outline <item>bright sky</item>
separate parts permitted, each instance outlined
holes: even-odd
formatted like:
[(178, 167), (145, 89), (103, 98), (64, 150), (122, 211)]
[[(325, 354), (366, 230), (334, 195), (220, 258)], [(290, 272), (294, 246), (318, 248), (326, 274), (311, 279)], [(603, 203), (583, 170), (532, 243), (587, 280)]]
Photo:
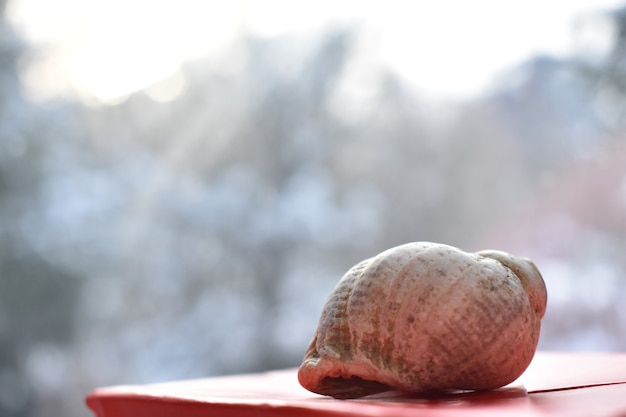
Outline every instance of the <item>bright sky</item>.
[[(115, 104), (132, 92), (152, 86), (147, 92), (156, 100), (167, 101), (184, 89), (185, 82), (176, 71), (184, 61), (224, 50), (245, 30), (259, 36), (269, 37), (290, 32), (316, 31), (330, 24), (360, 22), (376, 35), (376, 55), (428, 95), (446, 98), (465, 98), (481, 92), (499, 71), (510, 67), (539, 52), (561, 55), (567, 54), (580, 47), (580, 38), (574, 46), (574, 25), (585, 14), (613, 9), (623, 3), (616, 0), (533, 0), (503, 1), (494, 0), (378, 1), (339, 0), (308, 2), (281, 0), (106, 0), (10, 0), (7, 16), (33, 44), (51, 46), (50, 53), (25, 68), (23, 76), (27, 90), (34, 99), (45, 99), (58, 94), (76, 93), (87, 101)], [(607, 47), (607, 26), (597, 26), (582, 40), (600, 49)]]

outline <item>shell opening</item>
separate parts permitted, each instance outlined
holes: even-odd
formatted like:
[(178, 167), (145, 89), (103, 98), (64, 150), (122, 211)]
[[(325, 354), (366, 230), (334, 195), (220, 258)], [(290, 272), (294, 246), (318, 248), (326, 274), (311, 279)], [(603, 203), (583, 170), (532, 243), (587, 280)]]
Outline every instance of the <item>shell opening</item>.
[(347, 378), (341, 377), (326, 377), (322, 378), (317, 387), (319, 391), (338, 399), (350, 399), (357, 398), (382, 392), (392, 390), (393, 388), (385, 384), (376, 381), (366, 380), (356, 376), (352, 376)]

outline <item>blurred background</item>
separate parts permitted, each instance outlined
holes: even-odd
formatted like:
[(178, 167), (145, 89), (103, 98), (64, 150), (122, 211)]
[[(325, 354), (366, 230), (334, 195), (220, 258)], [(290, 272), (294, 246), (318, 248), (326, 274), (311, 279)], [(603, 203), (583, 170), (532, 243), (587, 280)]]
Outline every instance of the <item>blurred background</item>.
[(333, 2), (148, 0), (0, 0), (0, 416), (89, 416), (83, 397), (97, 386), (146, 383), (297, 366), (312, 335), (326, 297), (343, 273), (357, 262), (390, 247), (412, 241), (436, 241), (472, 251), (493, 248), (532, 258), (544, 275), (550, 296), (539, 348), (545, 350), (626, 351), (626, 123), (626, 11), (621, 1), (543, 1)]

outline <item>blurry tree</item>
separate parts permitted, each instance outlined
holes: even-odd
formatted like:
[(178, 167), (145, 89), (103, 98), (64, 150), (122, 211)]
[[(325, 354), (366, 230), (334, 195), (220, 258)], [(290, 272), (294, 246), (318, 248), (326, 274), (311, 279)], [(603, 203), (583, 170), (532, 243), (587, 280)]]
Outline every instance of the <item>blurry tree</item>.
[[(295, 77), (281, 77), (275, 66), (281, 64), (280, 60), (267, 60), (271, 55), (271, 44), (250, 46), (249, 77), (254, 79), (257, 72), (266, 73), (265, 88), (258, 92), (247, 116), (247, 123), (243, 124), (232, 139), (235, 147), (245, 147), (247, 151), (228, 156), (231, 163), (242, 163), (251, 167), (260, 180), (256, 190), (264, 201), (248, 208), (253, 213), (258, 210), (266, 211), (265, 216), (277, 217), (269, 222), (269, 227), (252, 247), (246, 238), (238, 244), (238, 251), (248, 254), (247, 259), (255, 272), (250, 283), (260, 302), (260, 313), (256, 317), (254, 326), (257, 330), (256, 343), (259, 350), (258, 364), (263, 367), (275, 368), (292, 364), (292, 359), (275, 346), (276, 333), (272, 328), (278, 319), (279, 290), (288, 272), (286, 268), (288, 261), (294, 254), (293, 250), (311, 240), (308, 230), (309, 218), (289, 220), (290, 213), (281, 208), (309, 181), (317, 181), (317, 176), (328, 176), (328, 158), (332, 145), (332, 116), (325, 113), (325, 103), (331, 93), (349, 56), (351, 35), (345, 32), (339, 32), (330, 35), (307, 60)], [(286, 210), (298, 210), (294, 205)], [(312, 216), (323, 216), (320, 212)], [(260, 217), (259, 222), (268, 221)], [(322, 223), (330, 220), (321, 218)]]
[(611, 48), (605, 55), (598, 57), (594, 55), (590, 58), (584, 54), (573, 62), (573, 66), (585, 81), (592, 96), (596, 112), (606, 129), (615, 132), (621, 130), (626, 122), (626, 106), (624, 98), (626, 97), (626, 7), (622, 6), (604, 14), (589, 16), (589, 25), (595, 22), (612, 26), (612, 37)]
[[(49, 172), (49, 151), (59, 144), (52, 144), (51, 139), (56, 135), (63, 134), (63, 120), (50, 118), (46, 112), (22, 97), (17, 70), (18, 61), (26, 47), (2, 18), (0, 20), (0, 416), (24, 416), (36, 411), (38, 405), (33, 402), (34, 396), (41, 394), (28, 368), (33, 350), (42, 346), (66, 346), (72, 341), (78, 282), (72, 274), (54, 262), (45, 249), (37, 245), (37, 220), (49, 215), (44, 200)], [(1, 12), (7, 4), (4, 0), (0, 5)], [(51, 413), (55, 412), (55, 407), (49, 404)]]
[(490, 100), (497, 112), (497, 116), (515, 134), (518, 151), (523, 153), (524, 159), (531, 165), (529, 173), (533, 178), (533, 182), (538, 182), (546, 172), (562, 169), (562, 165), (585, 154), (595, 146), (600, 126), (600, 122), (594, 113), (585, 84), (575, 76), (575, 72), (568, 61), (548, 56), (538, 56), (530, 59), (508, 74), (509, 83), (504, 83), (493, 95)]
[[(91, 295), (90, 287), (103, 288), (121, 300), (114, 310), (108, 310), (104, 299), (99, 309), (85, 311), (85, 346), (94, 346), (98, 337), (119, 340), (128, 331), (145, 344), (154, 346), (154, 356), (161, 362), (170, 361), (180, 375), (222, 373), (293, 365), (302, 352), (284, 352), (276, 336), (281, 307), (298, 300), (284, 300), (283, 289), (294, 258), (316, 241), (334, 232), (335, 217), (341, 210), (334, 198), (328, 163), (335, 138), (332, 119), (323, 106), (348, 57), (351, 34), (342, 32), (329, 35), (319, 46), (301, 51), (287, 39), (268, 41), (246, 38), (234, 49), (246, 63), (226, 78), (217, 69), (226, 61), (192, 64), (186, 70), (189, 86), (186, 94), (169, 104), (152, 103), (140, 93), (116, 108), (103, 108), (90, 115), (94, 150), (99, 150), (106, 168), (102, 173), (126, 194), (125, 215), (105, 227), (118, 244), (113, 261), (87, 273), (94, 277), (85, 294)], [(136, 370), (135, 376), (153, 379), (170, 372), (150, 361), (148, 369)], [(179, 351), (188, 356), (185, 361), (158, 345), (181, 339)], [(124, 172), (142, 172), (130, 189), (118, 186)], [(133, 356), (146, 353), (126, 351), (122, 344), (110, 347), (137, 364)], [(189, 326), (161, 329), (169, 320), (186, 321)]]

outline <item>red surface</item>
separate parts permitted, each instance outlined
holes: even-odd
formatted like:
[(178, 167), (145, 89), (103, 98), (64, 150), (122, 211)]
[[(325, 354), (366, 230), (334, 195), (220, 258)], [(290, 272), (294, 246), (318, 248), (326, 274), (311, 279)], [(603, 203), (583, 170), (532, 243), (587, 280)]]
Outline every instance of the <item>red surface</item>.
[(583, 416), (626, 416), (626, 354), (576, 353), (546, 353), (538, 352), (528, 369), (518, 380), (506, 387), (488, 392), (466, 392), (435, 396), (409, 395), (397, 392), (383, 393), (355, 400), (337, 400), (308, 392), (298, 384), (295, 369), (248, 375), (240, 375), (137, 386), (122, 386), (97, 389), (88, 396), (87, 403), (98, 417), (134, 417), (285, 416), (396, 416), (400, 417), (439, 416)]

